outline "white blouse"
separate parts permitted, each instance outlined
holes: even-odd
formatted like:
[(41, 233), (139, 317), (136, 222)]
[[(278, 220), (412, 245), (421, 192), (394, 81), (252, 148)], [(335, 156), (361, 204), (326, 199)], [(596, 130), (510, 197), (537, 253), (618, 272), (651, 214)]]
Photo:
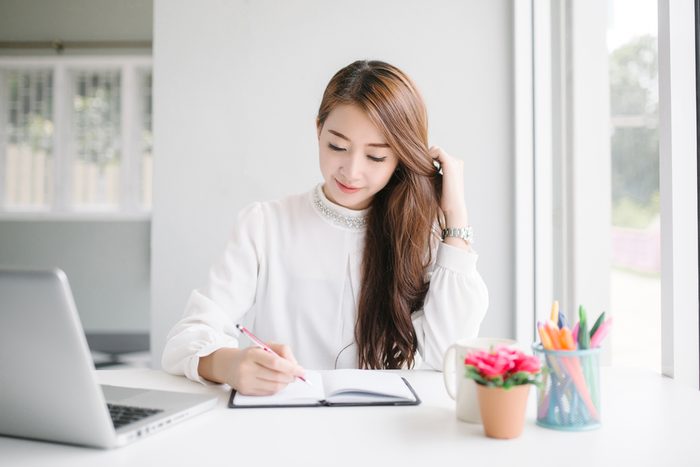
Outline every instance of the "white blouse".
[[(239, 347), (238, 334), (234, 324), (242, 323), (264, 341), (284, 343), (290, 346), (300, 365), (309, 369), (358, 368), (358, 359), (354, 331), (360, 287), (361, 265), (367, 211), (354, 211), (335, 204), (326, 198), (320, 184), (309, 192), (275, 201), (255, 203), (242, 210), (220, 261), (211, 268), (208, 286), (192, 291), (183, 318), (170, 330), (161, 363), (165, 370), (207, 384), (198, 374), (199, 359), (223, 347)], [(478, 254), (440, 243), (429, 274), (430, 284), (423, 309), (413, 313), (412, 318), (418, 341), (417, 367), (426, 366), (440, 370), (444, 351), (459, 338), (475, 337), (488, 306), (488, 291), (476, 267)]]

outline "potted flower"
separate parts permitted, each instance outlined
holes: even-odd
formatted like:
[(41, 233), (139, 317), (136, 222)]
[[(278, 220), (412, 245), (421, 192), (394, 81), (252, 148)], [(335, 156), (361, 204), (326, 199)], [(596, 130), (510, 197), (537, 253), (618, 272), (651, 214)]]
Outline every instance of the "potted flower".
[(539, 358), (527, 354), (517, 349), (504, 346), (499, 346), (487, 351), (476, 351), (468, 354), (465, 358), (466, 377), (474, 380), (477, 384), (477, 390), (480, 410), (485, 433), (488, 437), (507, 439), (518, 437), (523, 431), (526, 407), (530, 384), (540, 385), (541, 366)]

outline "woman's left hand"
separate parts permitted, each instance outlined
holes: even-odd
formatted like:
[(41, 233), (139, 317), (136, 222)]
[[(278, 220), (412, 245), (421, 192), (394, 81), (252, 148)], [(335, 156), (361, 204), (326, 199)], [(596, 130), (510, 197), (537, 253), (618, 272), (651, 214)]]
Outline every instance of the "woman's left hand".
[(442, 190), (440, 206), (445, 216), (446, 226), (456, 228), (468, 226), (468, 218), (464, 193), (464, 162), (460, 159), (454, 157), (448, 154), (441, 148), (437, 146), (433, 146), (428, 150), (431, 157), (439, 163), (442, 170)]

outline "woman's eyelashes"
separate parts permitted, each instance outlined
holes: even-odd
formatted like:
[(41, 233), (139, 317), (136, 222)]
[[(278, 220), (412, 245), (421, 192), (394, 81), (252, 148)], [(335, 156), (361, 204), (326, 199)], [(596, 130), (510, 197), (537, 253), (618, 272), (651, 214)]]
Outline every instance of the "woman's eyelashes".
[[(386, 159), (386, 157), (380, 157), (369, 155), (367, 155), (368, 159), (369, 159), (375, 162), (384, 162)], [(346, 151), (346, 148), (342, 148), (334, 145), (332, 143), (328, 143), (328, 146), (331, 150), (339, 152)]]
[(367, 157), (371, 160), (375, 162), (384, 162), (386, 159), (386, 157), (379, 157), (368, 155)]

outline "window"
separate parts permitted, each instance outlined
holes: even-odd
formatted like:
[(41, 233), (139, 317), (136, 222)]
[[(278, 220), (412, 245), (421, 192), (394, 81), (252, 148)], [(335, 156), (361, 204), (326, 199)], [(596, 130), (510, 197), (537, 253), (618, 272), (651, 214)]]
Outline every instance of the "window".
[(52, 58), (0, 59), (0, 213), (105, 213), (124, 214), (147, 213), (151, 205), (152, 147), (151, 63), (149, 58), (139, 57), (89, 58), (53, 57)]
[[(534, 276), (534, 299), (518, 301), (518, 336), (525, 336), (525, 324), (541, 314), (552, 294), (571, 304), (598, 302), (587, 309), (610, 311), (616, 320), (610, 346), (604, 346), (603, 361), (651, 368), (697, 389), (700, 379), (700, 346), (698, 292), (698, 216), (696, 38), (698, 11), (690, 0), (629, 1), (629, 12), (615, 12), (622, 0), (607, 2), (525, 3), (523, 18), (515, 22), (515, 39), (530, 45), (530, 57), (516, 62), (516, 159), (524, 175), (515, 178), (518, 199), (532, 200), (532, 207), (518, 212), (526, 241), (518, 243), (518, 266), (516, 278), (518, 289), (527, 290)], [(611, 227), (629, 236), (622, 241), (611, 242)], [(613, 276), (635, 280), (620, 287), (609, 276), (613, 262)], [(642, 254), (632, 238), (641, 231), (646, 239), (637, 242), (646, 245)], [(621, 34), (620, 21), (633, 20), (638, 24)], [(659, 239), (648, 238), (660, 222)], [(606, 11), (614, 23), (607, 31)], [(660, 261), (660, 284), (655, 278)]]
[(658, 105), (657, 0), (609, 0), (608, 43), (610, 73), (612, 220), (611, 308), (614, 312), (617, 332), (612, 342), (612, 360), (615, 365), (645, 367), (661, 373), (661, 282)]
[(5, 206), (42, 207), (50, 206), (53, 181), (51, 166), (53, 166), (53, 137), (54, 133), (53, 118), (53, 74), (51, 69), (40, 69), (33, 70), (8, 70), (3, 72), (2, 108), (7, 110), (3, 112), (4, 142), (4, 202)]
[(107, 70), (103, 71), (81, 71), (74, 73), (73, 88), (71, 133), (73, 146), (72, 205), (76, 207), (105, 206), (116, 206), (119, 201), (119, 184), (121, 160), (120, 127), (120, 103), (121, 91), (120, 74), (118, 70)]

